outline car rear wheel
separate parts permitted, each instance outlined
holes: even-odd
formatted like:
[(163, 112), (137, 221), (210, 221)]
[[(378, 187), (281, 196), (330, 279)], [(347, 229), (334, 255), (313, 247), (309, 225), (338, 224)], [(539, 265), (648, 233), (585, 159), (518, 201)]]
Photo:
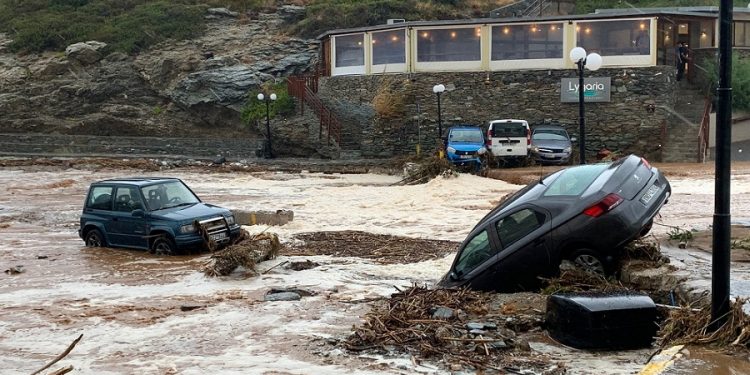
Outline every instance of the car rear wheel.
[(164, 237), (160, 237), (155, 239), (151, 247), (151, 252), (156, 255), (165, 256), (174, 255), (176, 251), (176, 247), (171, 239)]
[(86, 233), (84, 240), (87, 247), (105, 247), (106, 243), (102, 234), (98, 229), (92, 229)]
[(569, 260), (573, 262), (575, 266), (589, 272), (602, 276), (606, 276), (606, 268), (601, 256), (598, 252), (588, 249), (580, 249), (570, 254)]

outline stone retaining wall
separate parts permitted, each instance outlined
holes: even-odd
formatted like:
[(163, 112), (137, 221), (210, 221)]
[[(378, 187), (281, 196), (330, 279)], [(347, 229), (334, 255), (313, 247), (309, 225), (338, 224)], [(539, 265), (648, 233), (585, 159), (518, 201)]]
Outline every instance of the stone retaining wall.
[[(447, 87), (441, 98), (443, 130), (452, 124), (486, 124), (489, 120), (509, 118), (524, 119), (533, 124), (548, 122), (561, 123), (573, 136), (578, 134), (578, 104), (560, 102), (561, 78), (576, 78), (577, 74), (573, 69), (500, 72), (457, 72), (354, 76), (322, 77), (319, 90), (321, 98), (328, 103), (335, 102), (337, 109), (346, 106), (371, 108), (376, 114), (372, 121), (345, 124), (345, 131), (361, 131), (361, 151), (363, 157), (385, 157), (414, 152), (418, 143), (422, 150), (432, 150), (436, 144), (437, 130), (437, 100), (431, 89), (435, 84), (442, 83)], [(611, 77), (611, 103), (586, 103), (586, 118), (587, 154), (590, 159), (603, 147), (620, 154), (636, 153), (657, 161), (661, 160), (664, 129), (671, 116), (667, 111), (648, 111), (649, 104), (673, 108), (676, 94), (675, 68), (670, 65), (644, 68), (608, 69), (585, 73), (587, 77)], [(379, 107), (372, 103), (377, 102), (389, 104)]]

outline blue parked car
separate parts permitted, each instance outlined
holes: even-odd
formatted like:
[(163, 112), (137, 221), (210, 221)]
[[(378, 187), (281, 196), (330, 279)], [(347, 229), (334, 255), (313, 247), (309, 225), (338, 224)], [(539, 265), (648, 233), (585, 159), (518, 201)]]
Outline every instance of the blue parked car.
[(213, 243), (219, 246), (225, 245), (240, 235), (240, 228), (230, 210), (202, 202), (187, 185), (177, 178), (150, 177), (134, 177), (99, 181), (92, 184), (89, 189), (80, 220), (79, 235), (88, 247), (104, 247), (108, 246), (144, 249), (159, 255), (171, 255), (183, 250), (203, 248), (206, 243)]
[(462, 126), (450, 127), (446, 138), (446, 155), (448, 160), (452, 163), (458, 166), (470, 166), (476, 171), (480, 171), (482, 167), (482, 157), (486, 152), (484, 134), (480, 127), (472, 126)]

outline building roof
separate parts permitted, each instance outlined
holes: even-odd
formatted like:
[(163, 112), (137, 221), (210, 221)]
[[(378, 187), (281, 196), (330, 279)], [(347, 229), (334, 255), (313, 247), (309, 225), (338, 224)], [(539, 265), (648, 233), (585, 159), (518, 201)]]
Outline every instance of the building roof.
[[(410, 21), (392, 24), (384, 24), (355, 28), (330, 30), (319, 35), (316, 39), (324, 39), (333, 35), (337, 35), (413, 27), (466, 25), (483, 24), (505, 24), (539, 22), (570, 21), (579, 21), (605, 19), (671, 16), (706, 18), (715, 19), (718, 15), (718, 7), (687, 7), (683, 8), (653, 8), (631, 9), (609, 9), (597, 10), (596, 13), (577, 15), (533, 17), (489, 18), (464, 19), (456, 20)], [(744, 12), (750, 10), (745, 8), (735, 8), (735, 10), (740, 9)]]

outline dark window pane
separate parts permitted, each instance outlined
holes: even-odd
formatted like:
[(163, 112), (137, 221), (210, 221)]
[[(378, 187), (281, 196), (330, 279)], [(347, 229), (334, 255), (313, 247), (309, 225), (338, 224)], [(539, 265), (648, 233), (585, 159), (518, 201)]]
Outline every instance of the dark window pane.
[(469, 272), (481, 264), (489, 259), (494, 255), (492, 251), (487, 231), (485, 230), (478, 234), (469, 241), (462, 251), (456, 266), (455, 271), (458, 276), (463, 275)]
[(111, 210), (112, 206), (112, 197), (113, 187), (94, 187), (90, 195), (87, 204), (88, 208), (104, 210)]
[(335, 66), (337, 67), (364, 66), (364, 48), (363, 44), (364, 38), (364, 34), (353, 34), (355, 35), (337, 36), (335, 38), (335, 47), (336, 59)]
[(419, 30), (418, 34), (417, 47), (418, 62), (438, 62), (461, 61), (477, 61), (481, 60), (481, 50), (480, 46), (481, 28), (457, 28), (455, 29), (433, 29)]
[(503, 248), (506, 248), (517, 241), (521, 239), (538, 228), (543, 224), (545, 216), (542, 214), (529, 209), (523, 209), (508, 216), (502, 219), (496, 224), (498, 232)]
[(595, 52), (603, 56), (644, 55), (650, 55), (650, 20), (626, 20), (624, 21), (612, 21), (590, 22), (578, 23), (576, 28), (577, 40), (577, 45), (585, 48), (588, 53)]
[(384, 32), (373, 32), (372, 37), (373, 65), (388, 64), (394, 64), (405, 63), (405, 30), (401, 29), (402, 30), (396, 30)]
[(496, 26), (492, 26), (492, 43), (491, 56), (492, 60), (509, 60), (532, 59), (563, 58), (563, 41), (562, 24), (544, 24), (542, 25), (518, 25)]

